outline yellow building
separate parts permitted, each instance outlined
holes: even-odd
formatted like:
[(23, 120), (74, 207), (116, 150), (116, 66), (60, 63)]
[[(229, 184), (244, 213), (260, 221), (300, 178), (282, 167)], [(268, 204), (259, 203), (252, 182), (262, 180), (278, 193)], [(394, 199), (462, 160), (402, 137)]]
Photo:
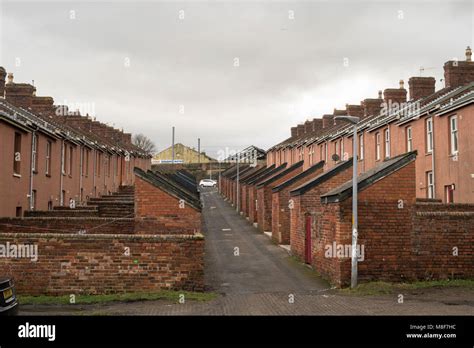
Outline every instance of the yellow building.
[[(180, 143), (174, 144), (175, 159), (175, 163), (203, 163), (216, 162), (216, 160), (208, 156), (203, 151), (199, 156), (199, 152), (193, 148), (188, 147)], [(172, 148), (171, 146), (166, 149), (156, 154), (153, 158), (152, 163), (157, 164), (172, 163)]]

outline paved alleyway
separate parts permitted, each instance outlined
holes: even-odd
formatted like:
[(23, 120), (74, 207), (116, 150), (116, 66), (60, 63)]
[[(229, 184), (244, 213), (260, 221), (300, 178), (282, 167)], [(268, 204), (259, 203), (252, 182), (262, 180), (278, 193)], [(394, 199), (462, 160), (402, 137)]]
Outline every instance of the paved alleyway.
[[(336, 290), (330, 290), (328, 284), (316, 276), (314, 272), (291, 258), (285, 250), (271, 243), (269, 238), (260, 233), (232, 208), (216, 191), (212, 190), (202, 193), (203, 204), (204, 230), (206, 241), (206, 279), (209, 289), (219, 294), (217, 298), (208, 302), (196, 302), (188, 301), (183, 304), (173, 303), (165, 301), (151, 301), (89, 305), (55, 306), (23, 306), (20, 314), (61, 315), (187, 315), (437, 315), (474, 315), (474, 292), (470, 290), (449, 288), (422, 290), (404, 294), (404, 303), (398, 303), (398, 294), (379, 296), (350, 296), (342, 295)], [(234, 255), (235, 247), (239, 247), (239, 256)]]
[[(271, 243), (268, 237), (260, 233), (248, 222), (243, 217), (238, 215), (235, 210), (228, 202), (224, 201), (216, 191), (201, 193), (204, 204), (204, 213), (206, 245), (206, 281), (213, 290), (219, 293), (230, 294), (269, 293), (281, 292), (289, 294), (302, 293), (313, 293), (330, 288), (328, 284), (317, 277), (314, 273), (304, 266), (294, 261), (285, 250)], [(238, 250), (238, 257), (234, 254)]]

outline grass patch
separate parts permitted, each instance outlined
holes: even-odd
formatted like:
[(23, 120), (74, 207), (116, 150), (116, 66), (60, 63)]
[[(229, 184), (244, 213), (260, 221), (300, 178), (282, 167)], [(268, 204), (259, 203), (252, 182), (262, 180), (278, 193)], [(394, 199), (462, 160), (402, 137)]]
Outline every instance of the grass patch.
[(451, 280), (447, 279), (445, 280), (423, 281), (419, 281), (408, 283), (392, 283), (380, 281), (359, 284), (355, 289), (348, 288), (340, 289), (340, 293), (347, 295), (353, 295), (370, 296), (392, 294), (401, 291), (405, 291), (435, 288), (446, 288), (453, 287), (470, 289), (474, 289), (474, 279), (457, 279)]
[[(184, 295), (185, 301), (209, 301), (217, 297), (216, 293), (209, 292), (195, 292), (179, 291), (163, 290), (158, 292), (148, 293), (129, 293), (115, 294), (93, 295), (75, 295), (75, 304), (96, 304), (114, 302), (128, 302), (139, 301), (162, 300), (178, 303), (181, 295)], [(54, 296), (42, 295), (38, 296), (18, 295), (19, 304), (44, 305), (67, 305), (71, 304), (70, 299), (71, 299), (70, 295)]]

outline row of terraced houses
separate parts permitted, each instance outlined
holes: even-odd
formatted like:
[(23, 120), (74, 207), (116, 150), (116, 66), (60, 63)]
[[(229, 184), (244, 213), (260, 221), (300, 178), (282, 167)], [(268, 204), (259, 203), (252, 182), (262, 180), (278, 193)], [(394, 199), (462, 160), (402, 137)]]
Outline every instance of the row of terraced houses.
[(36, 96), (36, 89), (32, 84), (14, 82), (12, 74), (7, 74), (4, 68), (0, 67), (0, 129), (1, 141), (0, 160), (2, 164), (0, 171), (0, 193), (2, 197), (0, 204), (0, 216), (22, 216), (25, 211), (51, 209), (55, 206), (68, 205), (72, 199), (79, 205), (90, 198), (117, 191), (120, 185), (130, 185), (134, 182), (133, 168), (138, 167), (145, 170), (151, 168), (151, 157), (132, 144), (131, 135), (85, 116), (76, 111), (69, 111), (67, 106), (55, 105), (52, 97)]
[[(266, 163), (255, 165), (240, 165), (237, 173), (236, 165), (223, 173), (222, 192), (260, 231), (269, 234), (274, 242), (286, 246), (294, 256), (309, 264), (332, 283), (341, 286), (348, 284), (350, 277), (350, 258), (346, 252), (351, 245), (352, 199), (352, 157), (357, 155), (359, 192), (359, 275), (362, 280), (384, 279), (394, 281), (412, 279), (472, 277), (474, 266), (474, 142), (474, 64), (471, 60), (471, 50), (468, 46), (464, 61), (449, 61), (444, 64), (444, 88), (436, 91), (434, 77), (412, 77), (408, 79), (408, 92), (402, 79), (397, 88), (388, 88), (378, 93), (378, 97), (365, 99), (356, 105), (347, 104), (344, 110), (334, 109), (333, 113), (309, 120), (292, 128), (289, 138), (271, 147), (267, 152)], [(353, 153), (353, 126), (335, 118), (348, 115), (360, 117), (358, 125), (357, 153)]]
[(36, 247), (38, 255), (35, 261), (17, 254), (0, 255), (0, 268), (2, 275), (14, 278), (19, 293), (36, 295), (49, 294), (91, 294), (146, 291), (165, 289), (204, 290), (204, 241), (201, 233), (201, 205), (195, 177), (183, 170), (167, 173), (151, 171), (151, 156), (132, 144), (131, 134), (116, 129), (62, 105), (55, 105), (53, 98), (36, 96), (36, 88), (30, 84), (14, 82), (13, 76), (0, 67), (0, 198), (0, 245), (2, 250), (25, 246)]

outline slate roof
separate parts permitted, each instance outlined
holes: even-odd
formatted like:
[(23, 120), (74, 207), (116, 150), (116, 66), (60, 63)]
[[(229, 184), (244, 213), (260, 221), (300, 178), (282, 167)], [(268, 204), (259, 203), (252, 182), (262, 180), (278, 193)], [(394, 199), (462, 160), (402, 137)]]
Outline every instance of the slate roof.
[(178, 184), (167, 177), (161, 174), (150, 171), (146, 172), (139, 168), (135, 167), (134, 172), (137, 176), (154, 186), (162, 190), (172, 196), (178, 199), (182, 199), (190, 206), (201, 212), (202, 206), (198, 195), (195, 195), (189, 192)]
[[(358, 191), (360, 191), (400, 169), (416, 159), (417, 151), (413, 151), (386, 160), (379, 165), (363, 173), (358, 176)], [(352, 180), (350, 180), (328, 192), (321, 196), (321, 202), (327, 203), (338, 202), (342, 201), (352, 196)]]
[(320, 169), (323, 168), (325, 162), (324, 161), (320, 161), (301, 173), (293, 177), (272, 189), (272, 192), (278, 192), (294, 183), (295, 182), (300, 180)]
[(290, 196), (294, 196), (303, 194), (321, 183), (326, 181), (346, 169), (352, 167), (353, 163), (352, 157), (346, 161), (344, 161), (327, 171), (322, 173), (316, 177), (304, 183), (291, 191), (290, 192)]
[(280, 172), (264, 181), (259, 183), (256, 188), (260, 188), (269, 184), (279, 179), (289, 173), (303, 166), (304, 162), (305, 161), (300, 161)]

